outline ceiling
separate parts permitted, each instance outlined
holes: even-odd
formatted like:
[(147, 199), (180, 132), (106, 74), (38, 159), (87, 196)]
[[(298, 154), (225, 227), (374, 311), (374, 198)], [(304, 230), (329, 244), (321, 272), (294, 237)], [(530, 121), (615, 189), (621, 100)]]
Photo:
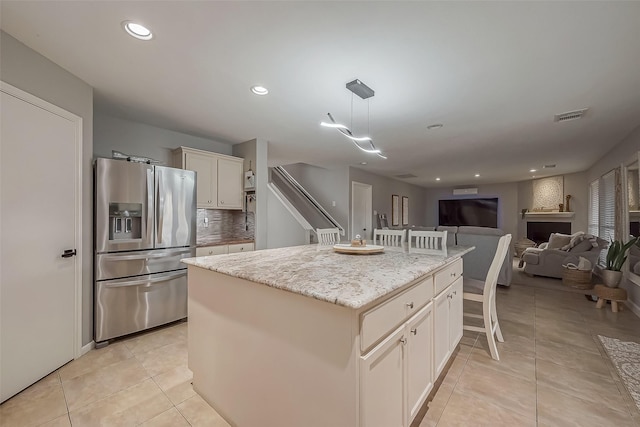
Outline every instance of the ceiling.
[[(428, 187), (507, 182), (586, 170), (640, 124), (640, 2), (370, 2), (56, 1), (1, 1), (1, 29), (93, 86), (97, 111), (231, 144), (259, 137), (269, 141), (269, 165), (303, 162), (323, 167), (352, 165), (385, 176), (412, 174), (417, 176), (402, 181)], [(328, 112), (359, 135), (369, 133), (388, 160), (361, 152), (335, 130), (319, 127)], [(156, 35), (148, 43), (130, 38), (120, 26), (125, 19), (146, 24)], [(356, 77), (376, 91), (368, 103), (355, 96), (351, 114), (352, 96), (344, 85)], [(554, 114), (589, 107), (584, 119), (555, 123)], [(257, 84), (268, 87), (270, 94), (260, 97), (250, 93), (250, 87)], [(443, 123), (441, 130), (427, 130), (428, 124)], [(544, 164), (557, 164), (555, 169), (540, 170)]]

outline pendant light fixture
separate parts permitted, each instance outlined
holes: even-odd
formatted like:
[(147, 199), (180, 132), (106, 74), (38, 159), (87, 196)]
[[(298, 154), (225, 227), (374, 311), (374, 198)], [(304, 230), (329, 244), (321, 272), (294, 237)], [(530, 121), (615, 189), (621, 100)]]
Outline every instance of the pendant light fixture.
[[(380, 150), (376, 148), (371, 137), (367, 136), (355, 136), (347, 126), (340, 123), (336, 122), (331, 113), (326, 113), (330, 120), (330, 122), (321, 122), (321, 126), (335, 129), (345, 136), (360, 150), (370, 154), (375, 154), (384, 159), (387, 159)], [(367, 99), (373, 97), (375, 93), (372, 89), (357, 79), (346, 84), (346, 88), (352, 92), (351, 103), (351, 123), (353, 120), (353, 93), (363, 99)], [(367, 101), (367, 128), (369, 128), (369, 101)]]

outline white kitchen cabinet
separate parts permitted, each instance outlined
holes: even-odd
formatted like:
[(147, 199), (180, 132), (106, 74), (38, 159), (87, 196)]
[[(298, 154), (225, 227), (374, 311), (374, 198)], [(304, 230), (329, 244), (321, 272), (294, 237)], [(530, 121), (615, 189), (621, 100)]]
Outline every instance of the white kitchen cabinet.
[(254, 249), (254, 243), (245, 243), (225, 245), (221, 245), (201, 247), (196, 248), (196, 256), (207, 256), (233, 253), (253, 251)]
[[(433, 304), (429, 303), (410, 318), (368, 353), (362, 356), (361, 371), (361, 426), (408, 426), (415, 417), (433, 387), (432, 360), (432, 310)], [(413, 290), (421, 289), (418, 284)], [(425, 282), (432, 285), (430, 280)]]
[(243, 160), (239, 161), (235, 159), (218, 158), (217, 165), (217, 204), (218, 208), (229, 209), (242, 209), (243, 205)]
[(406, 346), (407, 360), (407, 409), (409, 417), (408, 425), (415, 417), (425, 401), (433, 387), (434, 380), (433, 375), (432, 351), (433, 349), (432, 339), (433, 333), (433, 303), (430, 303), (409, 320), (406, 327), (408, 339)]
[(244, 252), (253, 251), (254, 249), (254, 243), (242, 243), (240, 244), (232, 244), (228, 245), (228, 253), (233, 253)]
[(406, 341), (406, 329), (404, 325), (390, 335), (366, 355), (361, 357), (361, 426), (374, 427), (401, 427), (406, 425), (404, 404), (405, 388), (405, 371), (406, 365), (404, 348)]
[(228, 245), (216, 245), (218, 246), (196, 247), (196, 257), (203, 256), (207, 256), (223, 254), (228, 254)]
[(174, 150), (174, 167), (197, 171), (197, 208), (226, 209), (243, 209), (243, 169), (244, 159), (185, 147), (180, 147)]
[(462, 279), (459, 275), (455, 282), (434, 298), (434, 368), (436, 377), (441, 373), (449, 358), (462, 336), (462, 312), (463, 308)]

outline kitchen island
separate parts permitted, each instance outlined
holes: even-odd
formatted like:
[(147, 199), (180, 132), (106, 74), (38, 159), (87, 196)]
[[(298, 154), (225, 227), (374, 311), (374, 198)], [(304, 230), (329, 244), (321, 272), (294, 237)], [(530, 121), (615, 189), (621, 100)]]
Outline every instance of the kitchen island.
[(189, 367), (194, 372), (193, 388), (232, 425), (241, 427), (262, 426), (346, 426), (408, 426), (424, 402), (462, 335), (462, 256), (473, 247), (450, 247), (447, 256), (416, 254), (385, 248), (384, 253), (372, 255), (352, 255), (335, 253), (330, 246), (305, 245), (244, 253), (185, 259), (188, 265)]

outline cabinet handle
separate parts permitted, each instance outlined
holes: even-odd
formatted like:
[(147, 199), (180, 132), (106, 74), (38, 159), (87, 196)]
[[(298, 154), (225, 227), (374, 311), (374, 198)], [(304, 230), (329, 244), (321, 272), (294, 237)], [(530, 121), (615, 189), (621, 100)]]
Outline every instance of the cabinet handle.
[(453, 295), (457, 295), (457, 291), (455, 291), (454, 290)]
[(408, 303), (405, 303), (407, 304), (405, 305), (411, 309), (415, 308), (414, 307), (414, 303), (412, 302)]
[(407, 340), (404, 336), (402, 337), (401, 337), (399, 341), (404, 345), (406, 345), (407, 341)]
[(456, 273), (454, 272), (449, 274), (453, 277), (457, 276), (456, 275)]
[(453, 297), (452, 294), (448, 294), (447, 297), (447, 298), (451, 299)]
[(223, 202), (221, 199), (220, 204), (224, 204), (224, 200)]
[(410, 331), (413, 335), (417, 335), (417, 328), (413, 328), (415, 329), (411, 329)]

